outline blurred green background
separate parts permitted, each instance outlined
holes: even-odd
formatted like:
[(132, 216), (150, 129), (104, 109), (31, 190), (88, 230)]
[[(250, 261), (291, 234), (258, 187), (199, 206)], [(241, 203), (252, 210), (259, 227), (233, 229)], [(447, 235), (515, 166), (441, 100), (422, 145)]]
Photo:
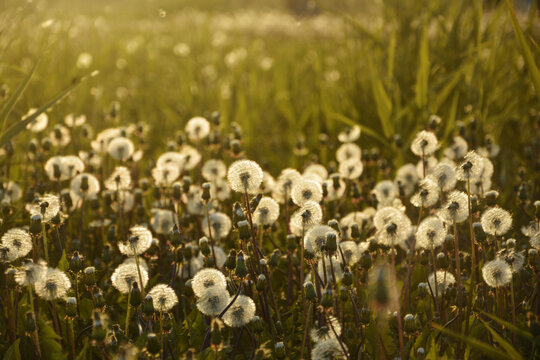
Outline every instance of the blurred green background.
[[(488, 133), (511, 154), (521, 153), (528, 136), (538, 130), (535, 126), (538, 98), (513, 30), (505, 1), (471, 1), (396, 0), (323, 2), (290, 0), (275, 1), (249, 0), (74, 1), (60, 0), (27, 2), (4, 0), (0, 16), (0, 80), (8, 89), (14, 90), (38, 59), (43, 59), (35, 76), (7, 122), (14, 123), (31, 107), (38, 107), (68, 85), (74, 78), (95, 70), (100, 72), (50, 111), (51, 122), (60, 122), (70, 112), (86, 113), (96, 131), (115, 124), (103, 122), (114, 101), (120, 104), (119, 123), (144, 121), (150, 125), (150, 152), (160, 153), (190, 117), (219, 111), (226, 131), (234, 121), (241, 124), (247, 156), (267, 164), (274, 171), (298, 161), (290, 155), (299, 142), (314, 150), (319, 144), (319, 133), (334, 135), (348, 125), (358, 122), (364, 130), (359, 144), (364, 148), (379, 147), (385, 156), (396, 158), (396, 166), (413, 156), (395, 146), (394, 138), (397, 133), (407, 145), (417, 130), (425, 126), (430, 115), (436, 114), (442, 118), (440, 137), (445, 141), (476, 118), (480, 144)], [(535, 7), (519, 1), (515, 6), (530, 50), (538, 64), (538, 15)], [(520, 160), (512, 157), (507, 166), (515, 166)]]

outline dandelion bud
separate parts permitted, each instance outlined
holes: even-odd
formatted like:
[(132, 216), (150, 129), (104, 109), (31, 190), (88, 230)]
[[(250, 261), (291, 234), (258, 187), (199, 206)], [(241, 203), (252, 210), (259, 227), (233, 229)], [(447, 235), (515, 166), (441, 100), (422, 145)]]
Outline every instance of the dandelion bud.
[(375, 237), (371, 237), (367, 239), (368, 245), (368, 251), (370, 252), (374, 252), (378, 250), (379, 248), (377, 240)]
[(48, 138), (43, 138), (41, 142), (41, 146), (43, 150), (43, 151), (47, 152), (50, 151), (51, 147), (52, 147), (52, 143), (50, 139)]
[(372, 265), (372, 258), (370, 253), (366, 251), (360, 257), (360, 259), (359, 263), (362, 268), (366, 270), (368, 270)]
[(285, 346), (283, 342), (277, 342), (274, 347), (274, 353), (276, 358), (279, 359), (285, 359), (287, 355), (286, 352)]
[(292, 253), (296, 247), (296, 236), (293, 234), (288, 234), (286, 238), (287, 247)]
[(92, 296), (93, 296), (95, 304), (96, 304), (96, 308), (101, 308), (105, 306), (106, 305), (105, 300), (101, 291), (102, 290), (97, 287), (94, 287), (93, 290)]
[(95, 267), (91, 266), (92, 267), (86, 267), (84, 270), (84, 280), (86, 285), (89, 286), (95, 284)]
[(444, 247), (448, 250), (453, 250), (454, 248), (454, 237), (452, 234), (448, 234), (445, 236), (444, 243)]
[(331, 255), (335, 253), (337, 249), (337, 238), (336, 233), (332, 232), (329, 232), (326, 237), (326, 248), (327, 252)]
[(270, 256), (270, 260), (268, 262), (268, 266), (270, 266), (272, 268), (276, 268), (279, 264), (279, 259), (281, 256), (281, 251), (280, 253), (279, 249), (275, 249)]
[(210, 194), (211, 184), (207, 182), (202, 184), (202, 193), (201, 197), (203, 201), (208, 202), (212, 196)]
[(191, 185), (191, 178), (188, 176), (184, 176), (182, 180), (182, 192), (187, 194), (188, 192), (189, 194), (189, 189)]
[(247, 276), (248, 272), (243, 253), (241, 250), (237, 255), (236, 260), (235, 275), (240, 278), (244, 278)]
[(528, 250), (528, 264), (532, 267), (536, 266), (538, 263), (539, 256), (538, 255), (538, 250), (533, 248), (532, 248)]
[(188, 260), (189, 262), (193, 256), (193, 250), (192, 246), (188, 244), (183, 249), (183, 255), (184, 259)]
[(242, 208), (239, 202), (235, 202), (234, 206), (233, 207), (233, 223), (238, 225), (239, 222), (246, 219)]
[(140, 289), (137, 282), (133, 281), (132, 286), (130, 298), (130, 303), (134, 308), (138, 307), (141, 303), (142, 301), (142, 297)]
[(241, 143), (239, 140), (235, 139), (233, 139), (230, 144), (231, 145), (231, 149), (234, 155), (237, 156), (241, 153), (242, 149), (241, 147)]
[(211, 254), (211, 250), (209, 245), (209, 241), (207, 237), (203, 237), (199, 239), (199, 248), (202, 254), (206, 257), (207, 257)]
[(422, 299), (426, 297), (428, 295), (429, 291), (428, 286), (426, 283), (422, 282), (420, 284), (419, 282), (417, 289), (417, 293), (418, 297)]
[(153, 299), (151, 295), (146, 295), (142, 305), (142, 310), (143, 314), (147, 316), (147, 317), (151, 317), (154, 313)]
[(317, 296), (315, 288), (312, 282), (308, 281), (307, 280), (304, 284), (304, 291), (306, 300), (311, 301), (315, 301), (315, 300)]
[(426, 356), (426, 355), (425, 351), (423, 347), (419, 347), (416, 353), (416, 359), (419, 360), (425, 360)]
[(343, 285), (347, 286), (351, 286), (353, 282), (353, 276), (351, 272), (347, 266), (344, 271), (342, 281)]
[(484, 242), (486, 239), (486, 235), (480, 222), (475, 222), (474, 224), (473, 222), (473, 227), (475, 239), (478, 242)]
[(365, 326), (367, 326), (371, 321), (371, 317), (372, 313), (370, 309), (366, 307), (363, 307), (360, 311), (360, 322)]
[(113, 258), (113, 253), (109, 244), (105, 244), (103, 250), (102, 258), (103, 262), (107, 264), (111, 262)]
[(447, 269), (449, 265), (449, 260), (446, 254), (442, 252), (439, 252), (436, 257), (436, 264), (439, 269)]
[(404, 318), (404, 328), (405, 332), (411, 334), (415, 332), (417, 327), (416, 326), (416, 320), (413, 314), (406, 314)]
[(281, 321), (276, 321), (275, 326), (278, 337), (281, 338), (284, 336), (284, 332), (283, 325)]
[(36, 329), (36, 323), (32, 312), (30, 311), (28, 311), (25, 315), (25, 331), (29, 333), (31, 333), (35, 331)]
[(102, 322), (100, 315), (98, 311), (94, 311), (93, 313), (93, 317), (92, 338), (97, 341), (102, 341), (106, 338), (107, 331), (103, 323)]
[(258, 291), (263, 291), (266, 287), (267, 283), (265, 275), (261, 274), (258, 277), (256, 284), (256, 287)]
[(40, 214), (36, 214), (31, 217), (30, 226), (30, 233), (33, 235), (37, 235), (41, 233), (42, 229), (42, 217)]
[(494, 190), (490, 190), (485, 193), (485, 197), (486, 203), (487, 206), (492, 207), (496, 206), (498, 197), (499, 197), (499, 193), (498, 192)]
[(147, 342), (146, 347), (149, 353), (153, 355), (155, 355), (159, 354), (161, 350), (161, 346), (160, 341), (155, 333), (149, 333), (147, 336)]
[(67, 316), (72, 318), (76, 316), (77, 312), (77, 307), (76, 298), (74, 297), (68, 297), (66, 303), (66, 314)]
[(351, 226), (351, 235), (354, 240), (357, 241), (360, 239), (361, 235), (359, 224), (355, 223)]
[(82, 270), (84, 265), (83, 257), (79, 255), (80, 254), (76, 251), (75, 251), (72, 256), (70, 263), (70, 270), (76, 273)]
[(249, 239), (251, 236), (248, 220), (242, 220), (237, 223), (239, 234), (240, 239), (245, 240)]
[(262, 194), (259, 194), (253, 198), (250, 202), (250, 207), (252, 210), (253, 212), (253, 209), (256, 209), (260, 202), (262, 198)]
[(331, 308), (333, 305), (333, 291), (329, 288), (327, 288), (324, 292), (321, 299), (321, 305), (326, 309)]

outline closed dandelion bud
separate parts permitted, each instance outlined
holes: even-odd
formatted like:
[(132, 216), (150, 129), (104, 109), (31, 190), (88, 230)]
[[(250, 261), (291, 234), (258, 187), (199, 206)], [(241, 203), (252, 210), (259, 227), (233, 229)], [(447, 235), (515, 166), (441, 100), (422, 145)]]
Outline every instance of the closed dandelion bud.
[(82, 255), (81, 257), (77, 251), (75, 251), (72, 256), (70, 263), (70, 270), (76, 273), (82, 270), (84, 265)]
[(219, 323), (219, 320), (213, 320), (211, 326), (212, 326), (211, 335), (211, 344), (215, 347), (219, 347), (222, 342), (221, 327)]
[(379, 247), (377, 241), (378, 240), (374, 237), (371, 237), (367, 239), (368, 245), (368, 250), (369, 252), (373, 252), (377, 251)]
[(233, 139), (231, 142), (231, 149), (234, 155), (237, 156), (241, 153), (242, 150), (240, 141), (236, 139)]
[(275, 326), (276, 331), (279, 338), (282, 338), (284, 336), (284, 332), (283, 325), (281, 321), (276, 321)]
[(366, 307), (363, 307), (360, 311), (360, 322), (365, 326), (367, 326), (371, 321), (371, 317), (372, 313), (370, 309)]
[(281, 256), (279, 249), (275, 249), (272, 253), (268, 262), (268, 264), (270, 267), (271, 268), (276, 268), (279, 264), (279, 260)]
[(494, 190), (490, 190), (490, 191), (485, 192), (484, 197), (485, 195), (486, 204), (487, 206), (492, 207), (496, 206), (497, 205), (497, 201), (499, 194), (498, 192)]
[(44, 138), (43, 140), (42, 138), (41, 145), (42, 149), (46, 152), (50, 151), (51, 147), (52, 147), (52, 143), (50, 139), (48, 138)]
[(286, 355), (286, 351), (285, 346), (283, 342), (277, 342), (274, 347), (274, 353), (276, 358), (279, 359), (285, 359), (287, 354)]
[(419, 347), (416, 353), (416, 359), (419, 360), (425, 360), (426, 356), (426, 355), (425, 351), (423, 347)]
[(427, 265), (429, 262), (429, 255), (430, 255), (429, 251), (425, 250), (421, 250), (423, 251), (420, 251), (419, 262), (423, 265)]
[(240, 239), (245, 240), (249, 239), (251, 235), (250, 233), (249, 224), (247, 220), (242, 220), (237, 223), (239, 234)]
[(93, 296), (96, 308), (101, 308), (105, 306), (105, 299), (101, 291), (102, 290), (97, 287), (94, 287), (93, 292)]
[(238, 225), (239, 222), (243, 220), (245, 220), (245, 215), (243, 211), (242, 207), (239, 202), (236, 202), (233, 207), (233, 223)]
[(259, 262), (262, 272), (265, 272), (267, 269), (267, 263), (266, 259), (262, 258), (264, 259), (260, 259)]
[(225, 268), (226, 268), (230, 271), (232, 271), (236, 266), (236, 251), (235, 249), (231, 249), (228, 255), (224, 264)]
[(150, 187), (151, 184), (149, 180), (150, 179), (144, 178), (139, 181), (139, 185), (143, 191), (147, 191)]
[(159, 354), (161, 350), (161, 346), (160, 341), (158, 337), (155, 333), (149, 333), (147, 336), (147, 341), (146, 346), (147, 350), (150, 354), (155, 355)]
[(36, 214), (32, 216), (30, 222), (30, 233), (33, 235), (37, 235), (41, 233), (42, 229), (42, 217), (40, 214)]
[(427, 283), (423, 282), (421, 282), (420, 284), (419, 282), (417, 289), (417, 293), (418, 297), (422, 299), (426, 297), (428, 295), (429, 291)]
[(201, 197), (203, 201), (208, 202), (212, 196), (210, 194), (211, 184), (207, 182), (202, 184), (202, 193)]
[(173, 321), (169, 313), (168, 312), (163, 314), (162, 323), (163, 328), (161, 329), (166, 332), (167, 332), (171, 330)]
[(172, 231), (171, 229), (170, 238), (171, 243), (174, 247), (178, 247), (182, 242), (181, 234), (178, 228), (177, 224), (174, 224)]
[(479, 199), (477, 195), (471, 195), (470, 198), (471, 206), (471, 210), (473, 213), (477, 212), (481, 210), (480, 206), (481, 206)]
[(325, 182), (323, 182), (322, 187), (322, 192), (323, 198), (326, 198), (328, 195), (328, 184)]
[(511, 249), (515, 249), (516, 247), (516, 240), (513, 238), (508, 239), (505, 243), (506, 245), (506, 248)]
[(262, 291), (266, 288), (267, 283), (265, 275), (261, 274), (258, 277), (256, 284), (256, 286), (257, 290)]
[(113, 258), (113, 254), (110, 245), (106, 244), (105, 243), (103, 250), (102, 258), (103, 262), (107, 264), (111, 262)]
[(131, 293), (130, 298), (130, 303), (133, 307), (137, 307), (141, 304), (142, 300), (142, 295), (138, 285), (137, 282), (133, 282), (132, 285)]
[(287, 247), (291, 252), (295, 249), (297, 244), (296, 237), (296, 236), (292, 234), (288, 234), (286, 238), (287, 243)]
[(340, 181), (340, 177), (339, 174), (333, 174), (332, 173), (331, 178), (333, 185), (334, 189), (340, 189), (341, 185)]
[(445, 253), (441, 252), (439, 252), (436, 257), (436, 264), (439, 269), (447, 269), (449, 265), (449, 261), (447, 256)]
[(183, 248), (183, 255), (184, 259), (188, 260), (189, 261), (193, 256), (193, 250), (191, 246), (189, 245), (188, 245)]
[(317, 296), (315, 288), (312, 282), (310, 281), (306, 281), (304, 284), (304, 291), (306, 300), (311, 301), (315, 301), (315, 300)]
[(182, 180), (182, 192), (187, 194), (188, 192), (189, 194), (189, 189), (191, 185), (191, 178), (188, 176), (184, 176)]
[(247, 276), (248, 272), (245, 261), (244, 256), (242, 251), (240, 251), (237, 256), (236, 259), (235, 275), (240, 278), (244, 278)]
[(147, 294), (143, 302), (142, 309), (143, 314), (149, 317), (153, 315), (155, 310), (153, 304), (153, 300), (152, 296), (148, 295)]
[(25, 314), (25, 331), (29, 333), (31, 333), (35, 331), (36, 329), (36, 323), (32, 312), (30, 311)]
[(353, 276), (351, 272), (347, 266), (344, 271), (342, 281), (343, 285), (347, 286), (351, 286), (353, 282)]
[(84, 270), (84, 281), (87, 286), (91, 286), (91, 285), (95, 284), (95, 267), (91, 266), (93, 267), (86, 267)]
[(450, 284), (446, 290), (444, 294), (446, 300), (451, 301), (457, 294), (457, 289), (455, 285), (454, 284)]
[(415, 332), (416, 330), (416, 322), (415, 317), (411, 314), (406, 314), (404, 318), (404, 331), (410, 334)]
[(335, 233), (331, 232), (330, 231), (327, 235), (326, 240), (326, 249), (328, 253), (332, 255), (333, 254), (337, 251), (337, 236)]
[(324, 292), (321, 299), (321, 305), (325, 308), (327, 309), (332, 307), (333, 305), (333, 291), (329, 288), (324, 291)]
[(107, 335), (107, 331), (102, 322), (99, 312), (95, 311), (93, 313), (93, 317), (92, 338), (97, 341), (103, 341)]
[(486, 235), (480, 222), (476, 222), (474, 223), (473, 224), (473, 228), (476, 242), (484, 242), (486, 239)]
[(259, 206), (260, 201), (262, 198), (262, 194), (259, 194), (253, 198), (250, 202), (250, 207), (252, 211), (257, 208), (258, 204)]
[(327, 224), (338, 233), (340, 233), (340, 227), (339, 222), (335, 219), (330, 219)]
[(159, 187), (158, 186), (154, 186), (153, 189), (153, 196), (155, 199), (159, 199), (161, 196), (161, 191)]
[(361, 235), (360, 228), (358, 224), (354, 223), (351, 227), (351, 235), (353, 239), (357, 241), (360, 239)]
[(208, 256), (211, 254), (211, 250), (209, 245), (209, 241), (207, 237), (203, 237), (199, 239), (199, 248), (201, 252), (204, 256)]
[(339, 289), (339, 298), (342, 302), (346, 302), (348, 298), (348, 292), (345, 286), (341, 285)]
[(532, 248), (528, 250), (528, 264), (532, 267), (536, 266), (538, 263), (539, 256), (538, 255), (538, 250), (533, 248)]
[(177, 182), (173, 184), (172, 189), (172, 196), (174, 200), (179, 201), (181, 197), (182, 193), (182, 184), (181, 184), (178, 182)]
[(77, 307), (76, 298), (74, 297), (68, 297), (66, 303), (66, 314), (67, 316), (72, 318), (76, 316), (77, 312)]
[(361, 267), (366, 270), (372, 267), (372, 258), (370, 253), (369, 252), (365, 252), (360, 256), (360, 260), (359, 262)]
[(454, 248), (454, 236), (451, 234), (447, 234), (445, 237), (444, 243), (444, 247), (448, 250), (453, 250)]

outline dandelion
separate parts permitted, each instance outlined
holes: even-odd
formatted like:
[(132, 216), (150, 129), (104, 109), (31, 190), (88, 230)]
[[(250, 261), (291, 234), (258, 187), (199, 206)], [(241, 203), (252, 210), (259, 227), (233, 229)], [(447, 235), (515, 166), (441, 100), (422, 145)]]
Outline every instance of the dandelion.
[(32, 203), (28, 203), (25, 208), (30, 214), (31, 216), (38, 215), (42, 216), (42, 221), (47, 223), (48, 222), (57, 215), (60, 210), (60, 201), (58, 196), (53, 194), (43, 194), (45, 195), (36, 197)]
[(327, 193), (326, 199), (329, 201), (334, 201), (340, 199), (344, 196), (346, 189), (346, 184), (343, 180), (339, 178), (339, 174), (337, 182), (332, 179), (328, 179), (323, 181), (323, 187), (326, 187)]
[(426, 218), (421, 222), (416, 231), (416, 247), (423, 249), (433, 249), (443, 244), (445, 239), (446, 234), (446, 230), (442, 221), (438, 218), (434, 216), (431, 216)]
[(154, 307), (157, 311), (161, 312), (165, 312), (169, 311), (178, 303), (178, 299), (176, 293), (172, 288), (167, 285), (163, 284), (158, 284), (153, 287), (147, 294), (152, 297)]
[(212, 199), (216, 199), (220, 201), (224, 201), (230, 198), (230, 188), (226, 180), (222, 179), (216, 179), (215, 181), (210, 184), (210, 191), (211, 197)]
[[(43, 112), (40, 114), (34, 119), (29, 123), (26, 126), (27, 129), (33, 132), (37, 133), (42, 131), (47, 127), (48, 123), (48, 118), (47, 113)], [(36, 113), (38, 109), (34, 108), (31, 108), (27, 113), (27, 114), (22, 117), (21, 120), (25, 120), (29, 117)]]
[(252, 320), (255, 315), (256, 307), (254, 301), (250, 297), (243, 295), (239, 295), (234, 302), (225, 313), (223, 317), (223, 320), (225, 324), (231, 327), (242, 327), (248, 324)]
[(213, 286), (206, 289), (199, 297), (196, 304), (197, 308), (205, 315), (210, 316), (216, 316), (220, 314), (226, 307), (230, 303), (230, 298), (229, 294), (225, 288)]
[(272, 176), (271, 174), (266, 171), (263, 171), (263, 180), (260, 186), (260, 189), (261, 193), (270, 193), (274, 187), (275, 185), (275, 180)]
[(481, 217), (481, 222), (483, 230), (488, 234), (496, 236), (500, 236), (507, 233), (511, 227), (512, 223), (512, 218), (511, 214), (507, 211), (503, 209), (494, 207), (496, 208), (491, 208), (485, 211), (484, 212)]
[(238, 160), (232, 164), (229, 168), (227, 176), (231, 189), (237, 192), (253, 194), (257, 193), (262, 182), (263, 176), (262, 170), (256, 162), (248, 160)]
[(192, 141), (197, 142), (204, 138), (208, 137), (210, 130), (210, 124), (206, 118), (198, 116), (190, 119), (187, 123), (185, 127), (185, 131), (188, 137)]
[(32, 249), (32, 240), (30, 234), (26, 231), (20, 228), (11, 228), (2, 236), (0, 245), (6, 247), (10, 250), (10, 254), (16, 254), (14, 259), (23, 257), (27, 255)]
[(67, 292), (71, 287), (71, 283), (69, 279), (66, 274), (62, 271), (58, 269), (52, 268), (48, 268), (44, 273), (42, 277), (35, 284), (35, 289), (37, 294), (42, 298), (49, 301), (52, 301), (56, 299), (63, 299), (67, 297)]
[(527, 237), (529, 237), (529, 241), (532, 247), (538, 250), (540, 250), (540, 230), (536, 222), (531, 222), (531, 224), (527, 226), (523, 226), (521, 229), (522, 233)]
[(438, 141), (436, 136), (431, 132), (423, 130), (416, 134), (416, 136), (411, 145), (411, 150), (415, 155), (423, 157), (432, 155), (437, 149), (438, 145)]
[(179, 164), (181, 171), (194, 169), (200, 162), (202, 157), (199, 151), (193, 147), (188, 145), (183, 145), (180, 151), (181, 160)]
[(21, 286), (35, 285), (37, 282), (41, 281), (47, 270), (47, 264), (42, 260), (40, 260), (36, 263), (28, 259), (25, 264), (21, 268), (16, 270), (15, 277), (15, 281)]
[(295, 204), (302, 206), (305, 202), (309, 201), (313, 201), (319, 203), (322, 199), (322, 188), (320, 184), (316, 182), (308, 180), (301, 180), (297, 181), (292, 190), (292, 199)]
[(70, 142), (71, 141), (71, 137), (70, 132), (68, 128), (62, 125), (56, 125), (53, 131), (49, 134), (49, 138), (53, 146), (59, 147), (63, 147), (67, 146)]
[(273, 189), (272, 196), (275, 200), (281, 203), (285, 203), (290, 198), (292, 190), (296, 184), (301, 178), (301, 174), (297, 170), (293, 169), (284, 169), (280, 174)]
[(354, 179), (359, 178), (363, 171), (363, 163), (358, 159), (354, 158), (341, 162), (339, 166), (339, 173), (341, 177), (348, 179)]
[(141, 278), (142, 280), (142, 284), (138, 284), (140, 288), (144, 288), (148, 281), (148, 273), (146, 269), (141, 266), (137, 267), (137, 263), (132, 262), (119, 265), (115, 270), (111, 276), (111, 281), (113, 286), (119, 291), (124, 294), (130, 293), (132, 286), (133, 282), (139, 282), (139, 278), (138, 273), (140, 271)]
[(417, 173), (420, 178), (425, 178), (423, 177), (430, 175), (433, 170), (439, 162), (438, 161), (434, 156), (430, 156), (430, 157), (425, 158), (418, 161), (416, 167)]
[(189, 189), (187, 196), (187, 210), (189, 214), (196, 215), (200, 215), (200, 216), (204, 215), (206, 210), (206, 206), (202, 200), (202, 195), (203, 191), (200, 186), (191, 185)]
[(346, 128), (346, 129), (338, 134), (338, 140), (343, 143), (350, 143), (356, 141), (360, 137), (361, 133), (361, 129), (358, 125), (354, 125), (354, 126)]
[(324, 166), (319, 164), (311, 164), (304, 169), (303, 175), (314, 174), (319, 178), (321, 179), (321, 182), (326, 179), (327, 179), (328, 175), (328, 172)]
[(357, 244), (353, 241), (344, 241), (339, 243), (340, 248), (346, 263), (349, 267), (357, 263), (360, 259), (361, 253), (359, 248)]
[(370, 217), (369, 213), (370, 209), (374, 210), (373, 208), (369, 208), (361, 212), (352, 212), (343, 217), (340, 221), (340, 227), (345, 230), (341, 230), (346, 234), (343, 236), (349, 238), (351, 235), (351, 230), (353, 225), (358, 225), (360, 232), (370, 227), (372, 223), (372, 214)]
[(120, 166), (115, 168), (112, 174), (104, 181), (104, 185), (107, 189), (115, 191), (120, 190), (127, 190), (131, 189), (132, 185), (131, 175), (129, 170), (126, 167)]
[(517, 251), (514, 249), (501, 249), (497, 254), (497, 258), (500, 258), (506, 261), (510, 266), (512, 270), (512, 273), (517, 273), (523, 268), (525, 261), (525, 257), (523, 251)]
[(254, 224), (261, 226), (267, 226), (271, 225), (278, 219), (280, 210), (278, 203), (273, 199), (269, 197), (262, 197), (257, 207), (254, 212), (253, 216), (253, 220)]
[(343, 271), (341, 262), (340, 258), (338, 254), (334, 254), (325, 258), (325, 262), (319, 260), (317, 268), (320, 279), (326, 279), (333, 281), (335, 276), (336, 283), (342, 280), (343, 276)]
[(119, 251), (123, 254), (130, 256), (134, 256), (139, 255), (143, 253), (151, 247), (153, 237), (151, 233), (148, 229), (143, 226), (133, 226), (130, 230), (130, 235), (127, 241), (118, 243)]
[(475, 151), (469, 151), (465, 156), (463, 161), (456, 169), (456, 176), (458, 180), (465, 181), (480, 177), (482, 169), (482, 157), (478, 155)]
[(163, 209), (158, 209), (156, 208), (151, 210), (152, 216), (153, 214), (150, 224), (155, 233), (162, 235), (169, 235), (175, 223), (174, 219), (174, 215), (171, 210)]
[(459, 191), (452, 191), (448, 196), (446, 201), (437, 213), (440, 218), (445, 222), (449, 224), (455, 223), (459, 223), (465, 221), (469, 215), (467, 194), (463, 192)]
[(210, 287), (217, 287), (225, 290), (227, 285), (226, 279), (222, 272), (218, 270), (211, 268), (206, 268), (199, 271), (193, 278), (191, 284), (194, 294), (198, 297), (202, 297)]
[[(231, 219), (225, 214), (220, 212), (216, 212), (209, 215), (209, 218), (204, 216), (202, 227), (205, 235), (214, 239), (222, 239), (226, 237), (229, 233), (231, 229), (232, 225)], [(210, 221), (210, 226), (207, 225)]]
[(434, 295), (442, 296), (450, 286), (455, 284), (455, 277), (450, 273), (446, 271), (439, 270), (434, 273), (431, 273), (428, 277), (428, 283)]
[(196, 257), (194, 257), (184, 262), (180, 267), (178, 271), (178, 276), (182, 279), (186, 279), (190, 278), (203, 268), (203, 263), (201, 259)]
[(63, 157), (61, 156), (54, 156), (50, 158), (49, 158), (45, 164), (44, 167), (46, 173), (50, 180), (55, 181), (60, 181), (65, 180), (62, 173), (61, 169)]
[(335, 235), (338, 239), (338, 232), (331, 227), (327, 225), (315, 225), (306, 232), (304, 237), (307, 251), (313, 254), (321, 254), (324, 249), (326, 245), (326, 240), (328, 235), (331, 234)]
[(435, 182), (439, 187), (442, 191), (446, 192), (452, 190), (455, 186), (457, 181), (456, 174), (454, 168), (450, 165), (446, 163), (438, 163), (433, 169), (428, 176), (428, 178)]
[(399, 168), (396, 174), (395, 183), (400, 183), (404, 191), (404, 195), (408, 197), (413, 193), (419, 179), (416, 169), (416, 167), (414, 164), (408, 163)]
[(419, 186), (419, 191), (411, 197), (411, 204), (418, 207), (428, 208), (436, 204), (439, 198), (439, 188), (436, 183), (428, 178), (421, 180)]
[(511, 282), (512, 278), (512, 268), (507, 262), (500, 258), (497, 258), (484, 264), (482, 268), (482, 275), (484, 280), (488, 286), (495, 288), (503, 287), (507, 285)]
[(70, 185), (72, 191), (80, 197), (84, 199), (90, 198), (98, 193), (100, 189), (100, 185), (98, 179), (94, 175), (87, 173), (81, 173), (73, 178)]
[(372, 193), (376, 198), (378, 203), (378, 207), (390, 206), (398, 194), (398, 190), (396, 186), (392, 181), (388, 180), (383, 180), (376, 185), (372, 192)]
[(222, 160), (212, 159), (206, 161), (202, 168), (202, 176), (208, 181), (215, 181), (221, 179), (225, 177), (227, 173), (227, 168), (225, 164)]
[(10, 182), (3, 183), (0, 187), (0, 201), (8, 203), (10, 203), (18, 201), (22, 196), (22, 191), (19, 185), (12, 181), (8, 181)]
[(157, 186), (165, 187), (169, 187), (173, 182), (177, 180), (180, 175), (180, 171), (178, 167), (171, 164), (168, 165), (158, 166), (152, 169), (152, 176)]
[(125, 161), (130, 158), (133, 154), (135, 149), (132, 141), (127, 138), (123, 137), (119, 137), (112, 139), (109, 143), (107, 147), (107, 151), (112, 158), (119, 161)]
[(361, 160), (361, 148), (357, 145), (353, 143), (345, 143), (340, 146), (336, 152), (336, 158), (339, 163), (342, 163), (348, 160), (354, 159), (357, 160)]
[(292, 226), (301, 229), (303, 228), (307, 230), (312, 226), (320, 223), (322, 219), (322, 210), (319, 204), (312, 201), (308, 201), (303, 204), (301, 208), (294, 213), (291, 217), (290, 221)]
[[(334, 338), (330, 338), (319, 342), (313, 347), (311, 354), (311, 360), (340, 360), (347, 359), (347, 354), (344, 352), (348, 349), (344, 345), (339, 343), (338, 339)], [(345, 347), (345, 351), (343, 350), (342, 346)]]
[(464, 139), (460, 136), (456, 136), (453, 138), (453, 142), (450, 146), (445, 149), (444, 154), (447, 158), (454, 160), (463, 158), (466, 154), (468, 150), (468, 145), (465, 139)]
[(342, 329), (338, 319), (334, 316), (330, 315), (328, 317), (329, 323), (331, 323), (332, 327), (328, 324), (321, 325), (311, 329), (310, 333), (310, 337), (313, 342), (316, 343), (327, 340), (332, 338), (336, 338), (336, 334), (340, 337)]
[[(376, 225), (377, 230), (376, 237), (378, 242), (384, 245), (393, 247), (398, 245), (401, 246), (406, 242), (412, 230), (412, 226), (409, 218), (402, 213), (398, 209), (396, 215), (389, 219), (381, 225), (379, 220), (374, 220), (375, 224), (379, 223), (379, 226)], [(377, 213), (375, 217), (377, 218)]]
[(79, 115), (71, 113), (71, 114), (66, 115), (64, 118), (64, 122), (67, 126), (71, 128), (75, 127), (79, 127), (86, 123), (86, 115), (82, 114), (79, 114)]

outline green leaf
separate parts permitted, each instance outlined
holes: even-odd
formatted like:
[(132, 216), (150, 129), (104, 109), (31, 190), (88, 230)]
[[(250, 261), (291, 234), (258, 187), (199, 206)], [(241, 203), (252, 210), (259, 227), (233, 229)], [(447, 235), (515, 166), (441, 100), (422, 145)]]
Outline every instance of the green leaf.
[(518, 327), (513, 324), (508, 322), (484, 311), (481, 311), (482, 315), (483, 315), (498, 323), (503, 326), (507, 328), (511, 331), (524, 338), (534, 342), (539, 346), (540, 346), (540, 339), (535, 338), (531, 333), (524, 329)]
[(374, 66), (370, 57), (368, 55), (368, 63), (369, 73), (373, 75), (370, 77), (372, 90), (376, 106), (377, 113), (379, 117), (385, 138), (389, 139), (394, 133), (393, 124), (391, 120), (392, 110), (392, 103)]
[(494, 341), (500, 345), (506, 352), (506, 353), (512, 357), (512, 358), (517, 359), (521, 358), (521, 356), (517, 350), (509, 343), (505, 340), (502, 337), (499, 333), (492, 328), (490, 327), (488, 323), (481, 319), (480, 320), (482, 323), (492, 335)]
[(10, 97), (3, 105), (0, 111), (0, 121), (2, 121), (2, 130), (4, 129), (9, 115), (11, 111), (22, 95), (27, 87), (37, 68), (41, 61), (40, 58), (34, 65), (23, 81), (19, 85), (17, 89), (12, 93)]
[(419, 109), (423, 109), (427, 105), (428, 91), (428, 81), (430, 64), (429, 63), (429, 43), (427, 21), (423, 28), (419, 51), (419, 64), (417, 74), (415, 90), (416, 94), (416, 103)]
[(52, 99), (43, 106), (34, 112), (34, 113), (23, 120), (17, 122), (10, 127), (4, 132), (0, 136), (0, 146), (3, 146), (17, 135), (26, 128), (26, 126), (39, 116), (41, 114), (51, 108), (70, 94), (72, 90), (79, 86), (82, 82), (88, 78), (88, 76), (84, 76), (84, 77), (74, 80), (71, 85), (62, 91)]
[(372, 129), (353, 120), (342, 114), (336, 113), (334, 112), (329, 114), (329, 117), (333, 119), (341, 122), (346, 124), (350, 126), (359, 126), (361, 129), (363, 134), (365, 134), (374, 138), (386, 146), (390, 146), (389, 142), (378, 134), (377, 132)]
[(520, 46), (523, 57), (528, 70), (529, 74), (534, 86), (538, 100), (540, 100), (540, 72), (535, 62), (533, 55), (521, 28), (518, 21), (517, 17), (512, 4), (510, 0), (506, 0), (507, 7), (511, 18), (515, 36)]
[(490, 344), (483, 342), (473, 338), (469, 337), (463, 335), (447, 329), (437, 324), (433, 323), (432, 322), (431, 326), (443, 333), (465, 342), (471, 347), (476, 350), (480, 353), (494, 359), (512, 359), (511, 357), (490, 345)]
[(19, 347), (20, 339), (16, 339), (14, 343), (13, 342), (9, 348), (8, 348), (3, 357), (3, 360), (21, 360), (20, 352), (19, 351)]
[(92, 300), (87, 298), (84, 298), (80, 300), (79, 309), (80, 309), (81, 317), (83, 320), (87, 321), (91, 319), (92, 312), (94, 307), (93, 306)]
[[(459, 82), (461, 80), (463, 72), (461, 71), (456, 71), (452, 76), (449, 81), (447, 81), (443, 88), (437, 92), (435, 98), (431, 104), (430, 109), (432, 113), (436, 114)], [(458, 92), (454, 93), (455, 94)]]
[(65, 249), (64, 249), (61, 257), (58, 263), (57, 268), (65, 272), (66, 271), (69, 269), (69, 263), (67, 260), (66, 256)]

